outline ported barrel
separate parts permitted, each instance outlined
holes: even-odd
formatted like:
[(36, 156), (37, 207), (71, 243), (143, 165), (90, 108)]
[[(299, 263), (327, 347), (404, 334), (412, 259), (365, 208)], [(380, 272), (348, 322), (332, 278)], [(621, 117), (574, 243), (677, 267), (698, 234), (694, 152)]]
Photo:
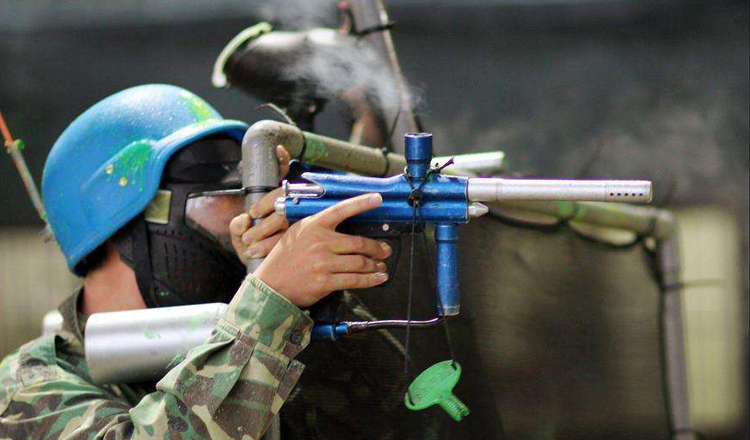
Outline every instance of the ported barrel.
[(521, 179), (485, 178), (469, 178), (467, 188), (468, 199), (475, 202), (512, 201), (582, 201), (615, 202), (648, 203), (652, 198), (652, 183), (648, 181), (632, 180), (585, 180)]

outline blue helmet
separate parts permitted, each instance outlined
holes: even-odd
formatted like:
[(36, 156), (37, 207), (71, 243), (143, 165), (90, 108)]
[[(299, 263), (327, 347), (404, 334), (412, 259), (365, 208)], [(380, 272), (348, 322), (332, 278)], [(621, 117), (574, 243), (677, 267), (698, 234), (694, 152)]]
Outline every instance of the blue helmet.
[(42, 182), (42, 192), (48, 222), (71, 270), (85, 257), (146, 208), (157, 192), (166, 162), (180, 149), (201, 138), (220, 133), (224, 133), (240, 141), (248, 127), (244, 122), (223, 119), (219, 113), (198, 96), (184, 89), (170, 85), (152, 84), (130, 88), (106, 98), (90, 108), (69, 125), (55, 143), (46, 161)]

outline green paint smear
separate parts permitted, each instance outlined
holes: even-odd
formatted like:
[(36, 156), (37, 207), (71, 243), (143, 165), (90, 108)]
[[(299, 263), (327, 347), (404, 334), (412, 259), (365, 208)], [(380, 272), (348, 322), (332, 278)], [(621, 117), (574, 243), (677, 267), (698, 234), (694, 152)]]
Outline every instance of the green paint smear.
[(197, 96), (184, 90), (181, 94), (181, 98), (187, 103), (195, 121), (200, 122), (206, 121), (211, 119), (215, 119), (215, 113), (207, 103)]
[(180, 363), (184, 359), (185, 355), (184, 353), (178, 353), (173, 356), (173, 357), (168, 365), (169, 368), (173, 367)]
[(316, 135), (309, 133), (305, 133), (304, 137), (305, 139), (305, 152), (302, 161), (313, 164), (328, 156), (328, 152), (326, 144)]
[(139, 140), (127, 145), (114, 160), (114, 171), (113, 176), (117, 176), (118, 182), (121, 177), (127, 177), (129, 185), (133, 185), (137, 183), (139, 191), (142, 191), (145, 179), (146, 166), (153, 156), (154, 152), (150, 140)]
[(144, 330), (144, 337), (147, 339), (151, 340), (160, 339), (161, 337), (159, 333), (155, 332), (152, 330), (148, 328)]
[(572, 217), (575, 213), (575, 207), (572, 202), (566, 201), (559, 201), (561, 202), (556, 202), (558, 210), (559, 217), (566, 219), (572, 219)]
[(211, 312), (206, 312), (192, 317), (191, 317), (189, 321), (189, 327), (191, 330), (195, 330), (207, 322), (211, 317)]

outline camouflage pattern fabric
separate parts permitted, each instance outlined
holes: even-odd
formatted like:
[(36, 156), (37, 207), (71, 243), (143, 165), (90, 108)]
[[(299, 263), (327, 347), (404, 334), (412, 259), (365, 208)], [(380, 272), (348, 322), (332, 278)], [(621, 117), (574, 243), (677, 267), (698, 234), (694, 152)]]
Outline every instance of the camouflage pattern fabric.
[(63, 331), (28, 342), (0, 363), (0, 440), (57, 439), (62, 440), (95, 439), (111, 440), (142, 439), (250, 440), (259, 438), (288, 397), (304, 367), (293, 358), (309, 344), (312, 320), (303, 312), (250, 274), (239, 290), (225, 314), (206, 343), (195, 348), (157, 384), (118, 384), (99, 386), (92, 382), (85, 363), (81, 321), (77, 313), (78, 293), (61, 305), (64, 322)]

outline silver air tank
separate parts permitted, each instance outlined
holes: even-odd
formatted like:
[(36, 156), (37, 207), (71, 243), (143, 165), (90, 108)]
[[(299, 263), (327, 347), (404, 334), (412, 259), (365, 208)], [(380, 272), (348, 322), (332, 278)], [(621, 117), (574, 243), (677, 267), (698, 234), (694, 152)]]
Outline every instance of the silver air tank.
[(204, 343), (227, 308), (227, 304), (219, 303), (99, 313), (91, 315), (86, 323), (85, 334), (85, 355), (91, 377), (96, 384), (115, 383), (127, 383), (161, 379), (165, 375), (173, 361), (183, 356), (192, 348)]

